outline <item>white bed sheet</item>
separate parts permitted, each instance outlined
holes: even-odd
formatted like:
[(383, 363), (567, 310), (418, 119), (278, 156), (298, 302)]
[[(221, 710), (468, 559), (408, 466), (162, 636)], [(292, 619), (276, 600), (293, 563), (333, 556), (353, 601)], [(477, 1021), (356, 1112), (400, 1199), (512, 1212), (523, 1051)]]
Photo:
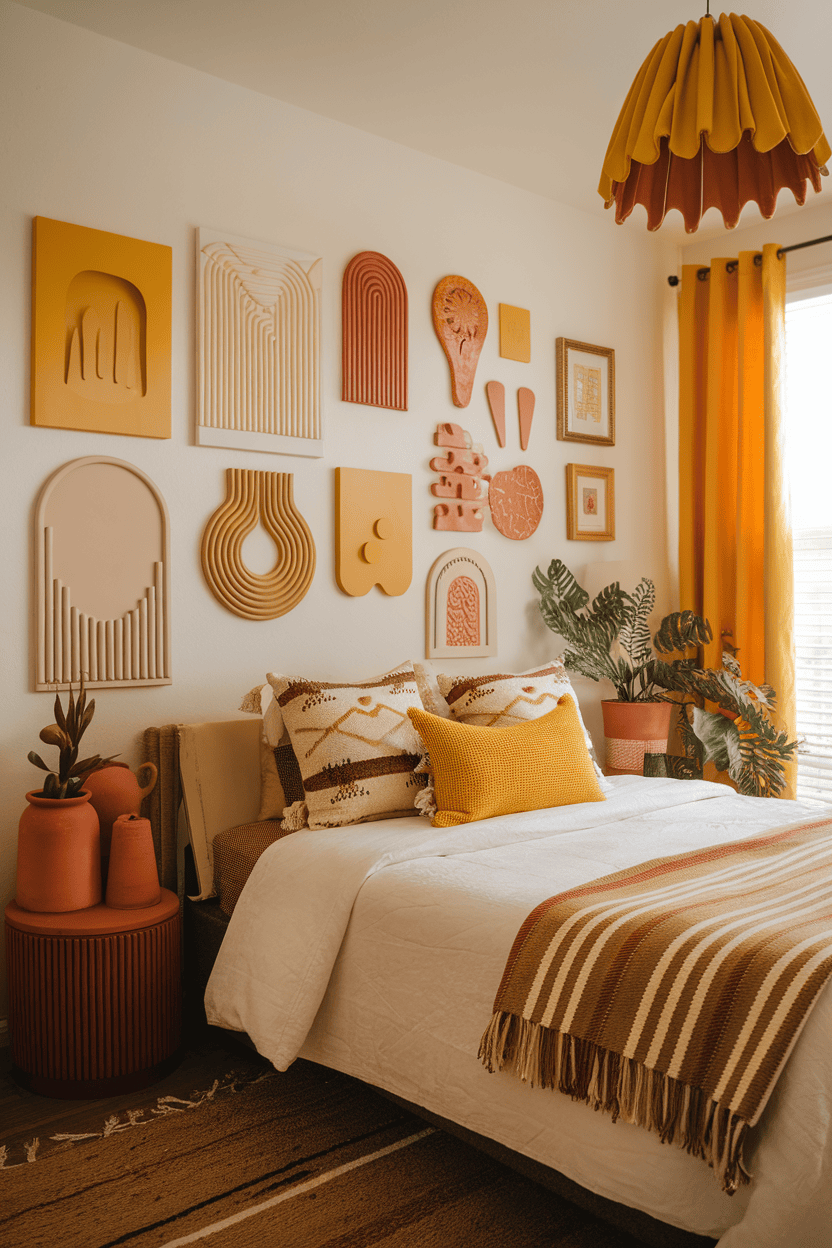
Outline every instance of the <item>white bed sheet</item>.
[(300, 1055), (368, 1081), (542, 1162), (597, 1193), (699, 1234), (720, 1237), (721, 1248), (832, 1248), (832, 990), (822, 992), (746, 1151), (755, 1182), (728, 1198), (706, 1165), (638, 1127), (612, 1120), (555, 1092), (528, 1088), (511, 1074), (488, 1075), (476, 1057), (509, 949), (523, 919), (538, 902), (557, 892), (656, 856), (746, 837), (818, 813), (799, 804), (742, 798), (722, 786), (686, 781), (621, 777), (613, 781), (606, 801), (503, 817), (440, 832), (418, 817), (295, 835), (277, 842), (261, 857), (238, 903), (205, 996), (209, 1022), (248, 1032), (260, 1051), (282, 1070)]

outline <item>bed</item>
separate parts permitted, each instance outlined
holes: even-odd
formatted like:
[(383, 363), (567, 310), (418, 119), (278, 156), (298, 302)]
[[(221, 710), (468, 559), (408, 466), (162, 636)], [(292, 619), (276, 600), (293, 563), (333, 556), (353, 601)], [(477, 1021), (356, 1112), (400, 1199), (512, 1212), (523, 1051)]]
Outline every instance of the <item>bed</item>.
[[(832, 993), (827, 985), (812, 1011), (745, 1153), (754, 1181), (729, 1198), (704, 1163), (635, 1126), (612, 1120), (556, 1092), (531, 1088), (509, 1074), (488, 1074), (476, 1055), (511, 943), (525, 917), (544, 897), (653, 857), (740, 839), (818, 813), (797, 804), (740, 797), (719, 784), (619, 776), (609, 782), (606, 800), (495, 818), (442, 830), (415, 816), (335, 829), (305, 830), (278, 840), (260, 856), (227, 926), (205, 997), (209, 1022), (245, 1034), (279, 1070), (301, 1057), (347, 1073), (540, 1167), (610, 1202), (642, 1212), (670, 1228), (718, 1241), (723, 1248), (829, 1248), (832, 1242)], [(210, 837), (220, 827), (256, 818), (256, 731), (250, 722), (238, 721), (183, 730), (182, 773), (187, 818), (207, 836), (203, 874), (210, 865)], [(244, 782), (236, 787), (216, 759), (230, 748)]]

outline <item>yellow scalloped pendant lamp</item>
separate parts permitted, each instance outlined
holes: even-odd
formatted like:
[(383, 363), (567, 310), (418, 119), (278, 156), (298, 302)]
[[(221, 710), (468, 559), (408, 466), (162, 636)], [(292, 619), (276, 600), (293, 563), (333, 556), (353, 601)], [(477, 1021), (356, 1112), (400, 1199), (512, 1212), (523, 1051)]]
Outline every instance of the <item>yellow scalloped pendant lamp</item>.
[(670, 208), (681, 211), (687, 232), (695, 232), (707, 208), (718, 208), (728, 228), (736, 227), (744, 204), (755, 200), (766, 220), (774, 215), (778, 191), (788, 186), (800, 206), (805, 202), (809, 181), (817, 193), (832, 150), (802, 78), (770, 32), (749, 17), (722, 14), (717, 22), (710, 16), (678, 26), (655, 45), (632, 84), (609, 143), (598, 190), (609, 208), (614, 202), (616, 223), (624, 222), (638, 202), (647, 209), (648, 230), (658, 230)]

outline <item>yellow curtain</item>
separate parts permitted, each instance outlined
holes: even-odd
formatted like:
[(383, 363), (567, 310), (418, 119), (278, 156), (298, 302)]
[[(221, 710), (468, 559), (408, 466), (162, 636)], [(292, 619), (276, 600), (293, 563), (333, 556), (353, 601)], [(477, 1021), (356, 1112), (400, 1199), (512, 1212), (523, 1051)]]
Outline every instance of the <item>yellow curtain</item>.
[[(744, 676), (755, 684), (768, 683), (777, 691), (777, 725), (795, 738), (794, 629), (792, 547), (783, 440), (782, 391), (785, 339), (785, 258), (777, 258), (778, 244), (765, 245), (761, 265), (754, 265), (754, 252), (740, 252), (738, 259), (719, 257), (711, 261), (709, 278), (700, 281), (697, 266), (684, 266), (679, 307), (680, 467), (679, 536), (681, 609), (692, 609), (710, 620), (715, 637), (703, 656), (706, 667), (721, 666), (722, 634), (736, 647)], [(793, 796), (796, 767), (791, 763), (786, 772), (788, 784), (783, 796)]]

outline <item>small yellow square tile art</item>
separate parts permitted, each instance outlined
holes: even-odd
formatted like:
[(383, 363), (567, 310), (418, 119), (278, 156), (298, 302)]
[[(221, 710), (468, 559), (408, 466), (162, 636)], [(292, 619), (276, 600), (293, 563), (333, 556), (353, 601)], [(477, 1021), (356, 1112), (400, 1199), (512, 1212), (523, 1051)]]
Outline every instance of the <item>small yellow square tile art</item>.
[(530, 311), (509, 305), (499, 304), (500, 357), (523, 362), (530, 362)]

